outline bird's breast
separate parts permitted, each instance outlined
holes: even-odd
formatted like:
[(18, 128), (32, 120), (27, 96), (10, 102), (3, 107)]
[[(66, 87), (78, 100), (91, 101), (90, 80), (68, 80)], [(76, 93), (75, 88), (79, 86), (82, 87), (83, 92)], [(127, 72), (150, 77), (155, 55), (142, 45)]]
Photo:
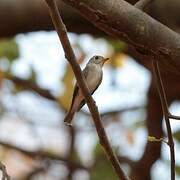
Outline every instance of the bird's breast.
[(89, 90), (92, 91), (101, 83), (102, 79), (102, 68), (100, 66), (96, 65), (92, 66), (90, 69), (90, 73), (88, 73), (88, 75), (86, 79)]

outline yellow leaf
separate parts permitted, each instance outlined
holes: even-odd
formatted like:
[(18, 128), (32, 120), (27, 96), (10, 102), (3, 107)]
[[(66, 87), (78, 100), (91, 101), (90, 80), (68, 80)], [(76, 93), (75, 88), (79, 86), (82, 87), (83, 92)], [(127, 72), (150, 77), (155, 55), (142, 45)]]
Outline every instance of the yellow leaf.
[[(75, 77), (74, 79), (74, 74), (72, 69), (70, 65), (69, 66), (69, 62), (66, 67), (66, 71), (62, 80), (62, 81), (64, 84), (64, 90), (63, 94), (61, 94), (58, 98), (58, 100), (60, 107), (67, 111), (69, 108), (71, 104), (73, 92), (74, 90), (74, 82), (73, 84)], [(83, 52), (82, 53), (78, 58), (77, 60), (78, 64), (81, 64), (84, 60), (86, 56)]]
[(119, 68), (123, 67), (127, 58), (127, 55), (126, 55), (122, 53), (117, 53), (113, 55), (110, 62), (111, 66), (115, 68)]
[(156, 139), (154, 136), (153, 136), (148, 136), (148, 141), (152, 142), (157, 140)]
[(11, 63), (14, 59), (15, 59), (19, 57), (19, 49), (18, 45), (15, 40), (16, 39), (1, 39), (0, 42), (0, 58), (5, 57), (7, 57)]
[(4, 79), (4, 75), (3, 71), (0, 70), (0, 89), (2, 87), (3, 79)]
[(68, 110), (70, 106), (72, 98), (73, 88), (74, 88), (73, 85), (74, 87), (73, 83), (74, 79), (74, 74), (72, 70), (72, 69), (68, 63), (66, 70), (66, 71), (63, 78), (64, 87), (64, 91), (62, 95), (58, 97), (58, 100), (59, 104), (63, 109)]
[(164, 138), (157, 138), (153, 136), (148, 136), (148, 141), (153, 142), (162, 142), (160, 141), (166, 142), (162, 139)]

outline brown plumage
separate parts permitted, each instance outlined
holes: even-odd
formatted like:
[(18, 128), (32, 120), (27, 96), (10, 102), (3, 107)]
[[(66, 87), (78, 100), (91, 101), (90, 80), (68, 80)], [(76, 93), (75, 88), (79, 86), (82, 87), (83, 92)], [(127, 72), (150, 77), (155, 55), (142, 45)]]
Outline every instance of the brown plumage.
[[(83, 74), (87, 83), (87, 85), (92, 96), (93, 92), (94, 93), (101, 83), (102, 79), (103, 72), (102, 71), (103, 64), (109, 59), (101, 56), (93, 56), (89, 61), (86, 66), (84, 70), (83, 69)], [(64, 120), (65, 123), (69, 125), (71, 125), (72, 120), (75, 113), (76, 112), (80, 110), (84, 105), (85, 104), (85, 100), (80, 88), (79, 87), (77, 83), (76, 84), (74, 90), (72, 101), (70, 108)]]

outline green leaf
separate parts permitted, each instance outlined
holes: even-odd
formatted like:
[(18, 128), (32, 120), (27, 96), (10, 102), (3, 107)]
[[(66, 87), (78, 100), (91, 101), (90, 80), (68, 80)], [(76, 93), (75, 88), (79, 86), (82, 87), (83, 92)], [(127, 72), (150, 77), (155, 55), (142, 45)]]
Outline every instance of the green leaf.
[(123, 41), (111, 39), (107, 42), (109, 42), (113, 48), (116, 54), (116, 52), (122, 52), (126, 47), (126, 45)]
[(113, 168), (111, 164), (107, 158), (103, 150), (102, 151), (102, 147), (98, 144), (95, 149), (95, 163), (92, 170), (90, 176), (92, 177), (89, 179), (94, 180), (102, 180), (100, 179), (107, 180), (118, 180), (118, 178), (116, 174), (113, 169)]
[(159, 142), (164, 141), (163, 138), (157, 138), (153, 136), (148, 136), (148, 141), (153, 142)]
[(93, 168), (91, 172), (91, 180), (118, 180), (118, 177), (116, 175), (114, 170), (113, 169), (113, 168), (109, 162), (109, 160), (108, 162), (105, 156), (104, 157), (100, 159), (99, 157), (98, 160), (96, 160), (95, 166)]
[(33, 67), (31, 67), (31, 76), (29, 78), (32, 82), (36, 83), (37, 81), (37, 74)]
[(180, 142), (180, 130), (177, 131), (173, 133), (173, 136), (176, 140), (176, 142), (177, 140), (179, 144)]
[(15, 59), (19, 57), (19, 49), (18, 45), (14, 39), (4, 39), (0, 40), (0, 58), (6, 57), (11, 62)]
[(176, 165), (175, 168), (176, 174), (180, 176), (180, 166)]

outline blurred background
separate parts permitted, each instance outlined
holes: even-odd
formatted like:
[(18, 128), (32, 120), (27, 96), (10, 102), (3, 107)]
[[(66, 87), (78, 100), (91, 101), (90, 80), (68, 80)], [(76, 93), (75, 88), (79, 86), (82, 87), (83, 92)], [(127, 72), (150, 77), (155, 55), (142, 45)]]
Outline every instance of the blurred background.
[[(84, 106), (80, 112), (76, 113), (72, 127), (68, 127), (63, 123), (63, 119), (70, 105), (75, 79), (71, 68), (64, 57), (64, 53), (56, 33), (53, 28), (47, 9), (43, 0), (17, 0), (0, 0), (0, 7), (0, 123), (0, 159), (6, 166), (9, 175), (15, 180), (64, 180), (68, 179), (79, 180), (110, 180), (118, 179), (106, 157), (100, 145), (92, 119), (87, 106)], [(149, 141), (148, 136), (158, 138), (166, 137), (166, 128), (163, 121), (163, 117), (159, 97), (155, 85), (150, 58), (137, 55), (136, 51), (121, 41), (107, 36), (83, 18), (71, 8), (58, 1), (59, 6), (62, 11), (62, 16), (68, 29), (68, 34), (79, 64), (83, 68), (92, 55), (101, 55), (112, 58), (105, 66), (103, 80), (101, 85), (93, 96), (98, 106), (105, 129), (112, 147), (122, 164), (123, 169), (136, 180), (161, 179), (168, 180), (170, 176), (169, 148), (165, 143)], [(147, 10), (149, 14), (179, 33), (180, 21), (180, 14), (176, 7), (180, 7), (180, 0), (166, 1), (156, 0)], [(180, 95), (179, 75), (162, 69), (162, 73), (171, 113), (180, 116), (180, 105), (179, 101)], [(171, 123), (175, 140), (176, 164), (176, 177), (180, 179), (180, 127), (178, 121), (172, 120)], [(132, 4), (137, 1), (129, 0)], [(171, 14), (166, 12), (171, 10)]]

